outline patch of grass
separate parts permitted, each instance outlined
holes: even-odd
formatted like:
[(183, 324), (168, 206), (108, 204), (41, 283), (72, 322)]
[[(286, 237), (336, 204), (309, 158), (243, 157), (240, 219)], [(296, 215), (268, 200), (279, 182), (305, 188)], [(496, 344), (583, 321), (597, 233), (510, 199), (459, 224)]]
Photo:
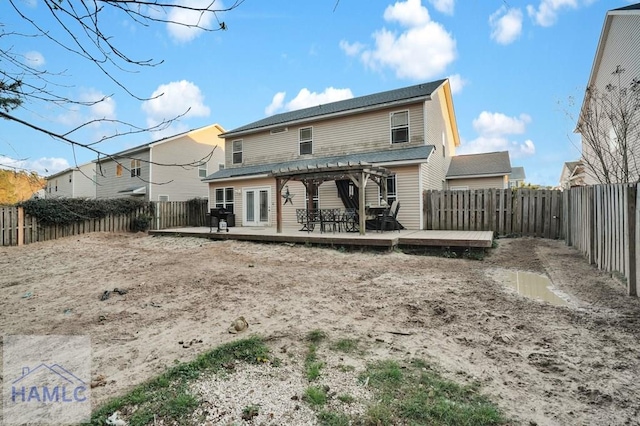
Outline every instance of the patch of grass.
[(246, 421), (250, 421), (259, 414), (259, 409), (260, 407), (256, 405), (251, 405), (244, 407), (242, 413), (242, 419)]
[(376, 402), (368, 406), (364, 420), (366, 424), (419, 424), (442, 425), (498, 425), (508, 422), (497, 408), (478, 392), (479, 388), (477, 384), (463, 385), (444, 379), (424, 361), (414, 361), (406, 365), (401, 365), (394, 361), (382, 361), (369, 365), (360, 378), (364, 382), (368, 381), (376, 396)]
[(339, 370), (342, 372), (351, 372), (355, 371), (356, 368), (354, 366), (350, 365), (345, 365), (341, 364), (337, 366), (338, 370)]
[(315, 344), (319, 343), (325, 339), (326, 339), (327, 335), (324, 331), (317, 329), (311, 331), (307, 334), (305, 338), (306, 340)]
[(339, 351), (345, 353), (350, 353), (355, 352), (358, 348), (358, 340), (356, 339), (343, 338), (335, 342), (331, 347), (334, 350)]
[(319, 424), (322, 426), (350, 426), (350, 420), (348, 416), (343, 413), (338, 413), (324, 410), (319, 412), (317, 416)]
[[(124, 396), (113, 399), (92, 413), (90, 425), (104, 425), (105, 419), (115, 411), (125, 412), (135, 410), (128, 420), (129, 426), (137, 426), (148, 425), (154, 421), (154, 414), (157, 421), (167, 424), (186, 424), (190, 415), (199, 403), (195, 396), (189, 393), (188, 387), (190, 382), (204, 373), (215, 373), (221, 370), (226, 365), (237, 360), (254, 364), (260, 363), (269, 358), (269, 349), (259, 337), (252, 337), (223, 345), (201, 355), (192, 362), (178, 364), (170, 368), (159, 376), (138, 386)], [(124, 410), (125, 406), (131, 409)]]
[(348, 394), (342, 394), (337, 396), (337, 399), (346, 404), (350, 404), (354, 402), (355, 400), (356, 399), (352, 396)]
[(322, 406), (326, 404), (328, 398), (326, 392), (323, 388), (317, 387), (312, 387), (307, 388), (305, 392), (304, 399), (308, 403), (313, 406)]
[(317, 379), (320, 375), (320, 371), (324, 366), (324, 362), (318, 361), (317, 354), (317, 346), (314, 344), (310, 344), (307, 354), (305, 358), (305, 372), (306, 376), (309, 381), (313, 381)]

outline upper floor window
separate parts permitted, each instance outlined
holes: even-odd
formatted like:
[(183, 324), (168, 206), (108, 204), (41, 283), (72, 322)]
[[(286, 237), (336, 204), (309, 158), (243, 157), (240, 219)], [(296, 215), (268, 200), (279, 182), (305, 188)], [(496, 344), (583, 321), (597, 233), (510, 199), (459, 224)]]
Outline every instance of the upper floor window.
[(207, 174), (207, 165), (205, 162), (204, 164), (200, 164), (198, 168), (198, 176), (201, 178), (206, 178)]
[(116, 175), (117, 177), (121, 177), (122, 175), (122, 168), (123, 170), (122, 164), (117, 164), (116, 167)]
[(234, 187), (229, 187), (227, 188), (217, 188), (215, 191), (215, 208), (223, 208), (232, 214), (234, 211)]
[[(388, 205), (392, 205), (393, 201), (397, 200), (397, 184), (396, 175), (392, 175), (387, 177), (387, 197), (386, 201)], [(381, 193), (378, 200), (382, 201), (382, 194)]]
[(300, 155), (307, 154), (312, 154), (313, 151), (312, 146), (312, 141), (313, 137), (312, 133), (312, 126), (307, 128), (301, 128), (299, 132), (299, 147)]
[(225, 164), (223, 163), (219, 163), (218, 166), (218, 170), (224, 170), (225, 168)]
[(397, 112), (391, 113), (390, 117), (391, 131), (391, 143), (404, 143), (409, 141), (409, 111), (403, 111), (401, 112)]
[(55, 183), (55, 192), (59, 191), (58, 190), (58, 181), (56, 178)]
[(241, 164), (243, 161), (243, 141), (241, 140), (236, 140), (232, 142), (232, 163), (235, 164)]
[(72, 183), (72, 176), (70, 173), (69, 178), (69, 183)]
[(131, 161), (131, 165), (130, 169), (131, 173), (131, 177), (133, 177), (140, 176), (141, 172), (141, 160), (137, 159), (132, 159)]

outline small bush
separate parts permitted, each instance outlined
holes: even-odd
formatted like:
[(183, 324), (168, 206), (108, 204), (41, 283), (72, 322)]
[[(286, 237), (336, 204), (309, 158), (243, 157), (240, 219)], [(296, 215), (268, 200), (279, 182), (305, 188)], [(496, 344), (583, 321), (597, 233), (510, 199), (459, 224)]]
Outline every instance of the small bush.
[(140, 215), (135, 218), (132, 223), (132, 231), (135, 232), (145, 232), (149, 230), (153, 217), (149, 215)]

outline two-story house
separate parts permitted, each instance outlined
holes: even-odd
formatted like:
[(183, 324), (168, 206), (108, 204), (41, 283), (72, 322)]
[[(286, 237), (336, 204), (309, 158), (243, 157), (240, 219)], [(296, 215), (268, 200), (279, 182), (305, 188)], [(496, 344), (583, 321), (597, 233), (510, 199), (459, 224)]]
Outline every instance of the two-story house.
[[(640, 178), (640, 111), (637, 107), (638, 85), (640, 78), (640, 2), (607, 12), (596, 51), (576, 130), (582, 137), (582, 162), (584, 166), (585, 182), (589, 184), (635, 182)], [(635, 80), (636, 91), (631, 90)]]
[[(397, 218), (406, 229), (423, 229), (423, 189), (442, 189), (450, 160), (460, 144), (449, 80), (431, 82), (279, 114), (236, 128), (221, 135), (225, 140), (225, 168), (208, 176), (210, 207), (223, 207), (236, 213), (236, 226), (275, 226), (277, 212), (281, 213), (281, 223), (291, 227), (296, 225), (296, 210), (312, 204), (316, 208), (345, 208), (345, 203), (340, 194), (340, 182), (349, 184), (345, 191), (354, 191), (353, 185), (364, 186), (364, 203), (376, 206), (380, 204), (384, 186), (379, 184), (365, 185), (352, 173), (351, 167), (359, 167), (358, 173), (373, 170), (384, 170), (388, 204), (397, 199), (401, 205)], [(316, 171), (319, 178), (312, 191), (307, 191), (304, 182), (289, 180), (284, 190), (290, 202), (276, 196), (282, 188), (276, 188), (276, 177), (287, 179), (287, 171), (307, 172), (307, 183), (312, 181)], [(343, 179), (321, 180), (327, 171), (343, 172)]]
[(225, 131), (220, 125), (214, 124), (138, 146), (114, 154), (106, 158), (94, 161), (96, 172), (96, 195), (98, 199), (129, 197), (139, 197), (147, 201), (184, 201), (195, 198), (208, 198), (208, 187), (202, 181), (206, 176), (224, 167), (224, 141), (218, 136)]
[(46, 178), (46, 184), (44, 194), (44, 198), (87, 198), (94, 199), (96, 196), (95, 171), (95, 165), (92, 161), (75, 167), (69, 168), (51, 175)]

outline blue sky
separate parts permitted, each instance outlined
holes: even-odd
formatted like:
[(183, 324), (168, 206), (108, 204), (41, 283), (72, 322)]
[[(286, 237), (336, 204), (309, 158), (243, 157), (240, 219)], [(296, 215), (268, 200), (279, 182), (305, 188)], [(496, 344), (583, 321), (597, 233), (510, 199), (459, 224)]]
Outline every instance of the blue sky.
[[(191, 109), (188, 114), (161, 133), (130, 135), (101, 143), (98, 148), (109, 153), (215, 122), (230, 130), (271, 114), (449, 77), (454, 89), (454, 106), (462, 143), (458, 154), (510, 150), (513, 166), (525, 166), (528, 182), (556, 186), (563, 162), (579, 158), (573, 123), (566, 112), (578, 109), (569, 103), (572, 96), (579, 106), (588, 79), (606, 11), (635, 2), (627, 0), (371, 0), (367, 1), (337, 0), (296, 1), (278, 0), (268, 1), (246, 0), (237, 9), (218, 16), (228, 26), (228, 31), (205, 32), (164, 24), (136, 25), (124, 15), (109, 11), (102, 17), (103, 29), (125, 53), (137, 59), (164, 60), (160, 66), (140, 68), (129, 66), (115, 75), (141, 99), (164, 93), (153, 101), (140, 101), (126, 94), (93, 65), (42, 38), (11, 38), (11, 49), (36, 67), (59, 74), (57, 91), (82, 100), (94, 100), (109, 96), (104, 103), (86, 108), (57, 107), (30, 102), (11, 113), (17, 117), (63, 133), (92, 118), (115, 118), (147, 127)], [(95, 153), (77, 149), (6, 120), (0, 121), (0, 166), (18, 166), (48, 174), (95, 159)], [(61, 40), (62, 34), (53, 26), (52, 19), (39, 0), (14, 0), (20, 9), (52, 30), (52, 36)], [(34, 32), (4, 0), (0, 5), (4, 31)], [(115, 129), (105, 124), (91, 126), (72, 135), (77, 141), (92, 142)], [(183, 22), (194, 18), (185, 14), (171, 18)], [(215, 18), (203, 24), (216, 27)], [(176, 0), (198, 4), (202, 0)], [(4, 49), (8, 43), (0, 36)]]

